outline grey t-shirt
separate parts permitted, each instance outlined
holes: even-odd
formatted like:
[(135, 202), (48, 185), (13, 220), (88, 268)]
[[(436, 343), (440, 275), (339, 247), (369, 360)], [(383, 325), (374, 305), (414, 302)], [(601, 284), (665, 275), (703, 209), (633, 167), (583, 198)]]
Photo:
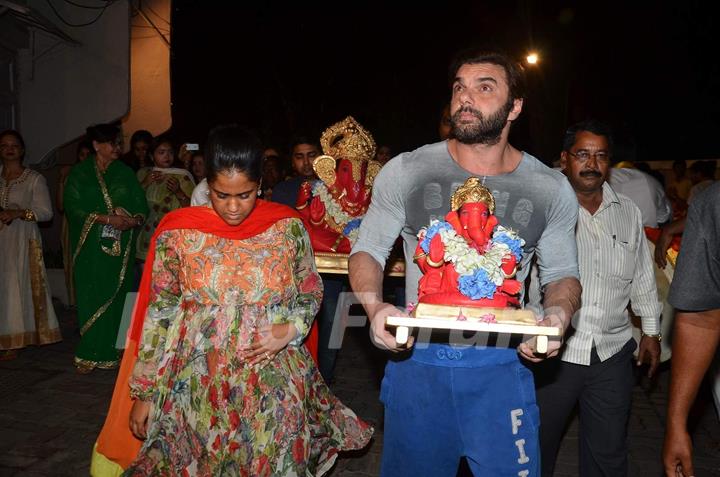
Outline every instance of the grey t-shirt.
[[(450, 199), (454, 191), (473, 175), (453, 162), (445, 141), (424, 146), (414, 151), (400, 154), (384, 166), (375, 180), (370, 207), (361, 224), (358, 239), (351, 252), (367, 252), (383, 266), (398, 235), (403, 236), (406, 265), (406, 297), (409, 303), (417, 301), (417, 287), (421, 272), (412, 259), (418, 242), (417, 235), (420, 228), (428, 226), (431, 219), (442, 220), (450, 208)], [(578, 212), (578, 204), (575, 193), (563, 174), (548, 167), (529, 154), (523, 152), (523, 158), (517, 168), (510, 173), (485, 177), (485, 184), (493, 193), (496, 203), (495, 214), (500, 224), (516, 231), (526, 242), (523, 259), (518, 272), (518, 280), (525, 281), (533, 253), (537, 253), (541, 286), (565, 277), (579, 277), (575, 236), (575, 229)]]
[(677, 309), (689, 311), (706, 311), (720, 308), (720, 182), (716, 182), (694, 197), (690, 205), (676, 266), (668, 298), (669, 302)]

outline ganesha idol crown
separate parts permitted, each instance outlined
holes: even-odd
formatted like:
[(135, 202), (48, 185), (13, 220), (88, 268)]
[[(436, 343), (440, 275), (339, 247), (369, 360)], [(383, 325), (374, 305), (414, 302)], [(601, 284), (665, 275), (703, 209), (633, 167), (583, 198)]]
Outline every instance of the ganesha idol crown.
[(376, 146), (372, 135), (353, 118), (349, 116), (343, 120), (329, 127), (323, 132), (320, 141), (324, 154), (313, 160), (313, 168), (320, 180), (311, 184), (307, 183), (301, 187), (296, 206), (304, 220), (315, 252), (323, 252), (348, 254), (358, 235), (360, 223), (369, 205), (373, 182), (382, 165), (373, 159), (376, 151)]
[(367, 166), (365, 185), (371, 187), (377, 174), (381, 168), (381, 164), (373, 159), (376, 152), (376, 145), (372, 135), (350, 115), (342, 121), (331, 126), (324, 131), (320, 139), (323, 155), (315, 159), (312, 166), (319, 178), (330, 188), (335, 182), (336, 176), (335, 170), (337, 161), (343, 159), (351, 161), (353, 180), (360, 181), (363, 165)]
[(483, 186), (478, 177), (470, 177), (464, 184), (457, 188), (451, 198), (451, 211), (458, 211), (464, 204), (473, 202), (486, 204), (488, 208), (489, 214), (493, 215), (495, 208), (495, 200), (490, 190)]

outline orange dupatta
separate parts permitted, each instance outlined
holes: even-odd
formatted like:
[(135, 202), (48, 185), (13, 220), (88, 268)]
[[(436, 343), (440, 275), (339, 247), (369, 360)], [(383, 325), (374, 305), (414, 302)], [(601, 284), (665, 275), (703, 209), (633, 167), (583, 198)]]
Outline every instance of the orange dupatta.
[[(91, 465), (91, 472), (94, 476), (105, 475), (119, 475), (117, 466), (123, 469), (128, 467), (136, 457), (143, 442), (132, 435), (129, 426), (129, 417), (133, 402), (129, 390), (129, 379), (133, 371), (141, 338), (146, 310), (149, 304), (155, 248), (157, 237), (165, 231), (177, 229), (193, 229), (225, 238), (239, 240), (249, 238), (263, 232), (279, 220), (286, 218), (301, 218), (295, 210), (283, 205), (258, 199), (254, 208), (248, 217), (238, 226), (227, 225), (211, 208), (204, 206), (181, 208), (167, 214), (161, 221), (152, 237), (135, 306), (124, 352), (107, 417), (97, 441)], [(317, 363), (318, 324), (314, 323), (305, 344)], [(108, 469), (115, 466), (113, 472)]]

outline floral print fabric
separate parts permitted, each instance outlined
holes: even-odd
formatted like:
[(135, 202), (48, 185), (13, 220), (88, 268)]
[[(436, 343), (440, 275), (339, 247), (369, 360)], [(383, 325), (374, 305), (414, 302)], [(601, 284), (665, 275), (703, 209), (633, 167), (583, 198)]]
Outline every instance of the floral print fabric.
[[(363, 448), (374, 431), (329, 391), (304, 345), (299, 344), (307, 334), (321, 299), (322, 289), (306, 231), (298, 219), (283, 219), (262, 233), (246, 240), (225, 239), (193, 230), (173, 230), (162, 234), (157, 240), (151, 297), (136, 365), (130, 384), (132, 396), (153, 402), (147, 438), (136, 461), (123, 474), (127, 476), (320, 476), (332, 466), (338, 451)], [(239, 349), (253, 341), (258, 330), (269, 323), (294, 323), (299, 336), (264, 367), (250, 367), (240, 358)]]
[[(176, 195), (167, 188), (167, 182), (171, 177), (176, 179), (180, 188), (187, 197), (191, 197), (195, 186), (190, 174), (186, 170), (184, 174), (170, 173), (178, 169), (165, 169), (160, 182), (151, 182), (144, 187), (149, 210), (149, 214), (140, 231), (137, 242), (136, 255), (137, 260), (145, 260), (147, 255), (151, 239), (160, 221), (167, 213), (183, 206)], [(140, 169), (137, 173), (137, 179), (141, 184), (155, 168), (147, 167)]]

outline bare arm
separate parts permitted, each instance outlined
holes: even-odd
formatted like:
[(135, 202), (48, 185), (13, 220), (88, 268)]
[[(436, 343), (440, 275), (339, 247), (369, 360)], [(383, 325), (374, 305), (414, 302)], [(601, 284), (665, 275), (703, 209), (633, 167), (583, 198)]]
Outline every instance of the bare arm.
[[(720, 309), (701, 312), (679, 312), (675, 319), (673, 341), (673, 353), (670, 389), (663, 459), (666, 475), (674, 477), (678, 475), (690, 476), (694, 474), (692, 463), (692, 445), (687, 429), (687, 418), (691, 407), (695, 399), (701, 382), (713, 358), (720, 339)], [(676, 474), (679, 469), (683, 474)]]
[[(402, 350), (397, 344), (393, 335), (385, 329), (385, 317), (390, 316), (406, 315), (390, 303), (384, 303), (382, 298), (383, 272), (380, 264), (369, 254), (365, 252), (358, 252), (350, 256), (348, 265), (350, 283), (354, 293), (361, 302), (371, 323), (371, 338), (376, 346), (394, 351)], [(409, 341), (408, 346), (412, 345), (412, 336)]]
[(543, 304), (546, 314), (557, 316), (562, 321), (563, 330), (567, 330), (574, 313), (580, 308), (582, 288), (579, 279), (572, 277), (568, 277), (550, 283), (546, 286), (544, 303)]
[(350, 256), (348, 264), (349, 278), (351, 286), (355, 294), (362, 300), (362, 304), (370, 320), (372, 320), (379, 305), (382, 305), (383, 272), (379, 263), (369, 254), (365, 252), (359, 252)]
[[(545, 288), (543, 307), (545, 311), (545, 319), (539, 323), (544, 326), (560, 326), (564, 333), (567, 329), (574, 314), (580, 306), (582, 288), (578, 279), (569, 277), (550, 282)], [(553, 357), (559, 353), (561, 342), (552, 340), (548, 343), (548, 351), (544, 357), (536, 356), (534, 349), (534, 339), (519, 345), (518, 350), (522, 357), (533, 362), (539, 362), (546, 358)]]
[(674, 235), (683, 233), (686, 225), (686, 218), (682, 218), (665, 225), (661, 229), (661, 234), (656, 244), (654, 257), (657, 264), (661, 269), (665, 268), (667, 261), (666, 254), (671, 244)]

